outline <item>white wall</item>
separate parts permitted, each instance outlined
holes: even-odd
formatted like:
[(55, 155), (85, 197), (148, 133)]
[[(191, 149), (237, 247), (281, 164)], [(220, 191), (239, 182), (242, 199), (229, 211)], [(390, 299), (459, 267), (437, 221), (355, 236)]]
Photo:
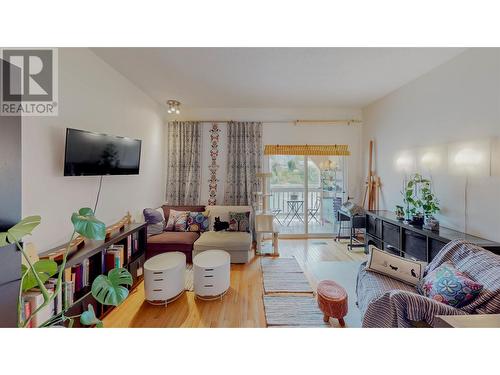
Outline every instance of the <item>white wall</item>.
[[(184, 108), (180, 119), (191, 120), (212, 120), (263, 121), (263, 145), (270, 144), (348, 144), (353, 155), (348, 158), (350, 195), (359, 198), (360, 194), (361, 168), (361, 125), (303, 125), (295, 126), (293, 121), (299, 119), (313, 120), (350, 119), (361, 119), (361, 110), (348, 108)], [(208, 199), (208, 185), (209, 173), (208, 168), (210, 161), (210, 123), (203, 123), (203, 130), (201, 203), (206, 203)], [(227, 154), (226, 150), (227, 140), (226, 123), (221, 123), (219, 155), (218, 162), (219, 166), (218, 175), (219, 180), (217, 197), (218, 203), (223, 203)]]
[(31, 240), (40, 252), (67, 241), (72, 229), (70, 219), (71, 213), (81, 207), (94, 207), (99, 177), (63, 177), (65, 129), (69, 127), (142, 139), (142, 150), (140, 172), (139, 176), (105, 176), (96, 216), (108, 224), (113, 223), (129, 211), (140, 220), (143, 207), (156, 207), (164, 201), (164, 151), (163, 108), (99, 58), (88, 49), (80, 48), (70, 49), (59, 49), (59, 115), (55, 117), (23, 117), (23, 216), (38, 214), (42, 216), (42, 224), (35, 231)]
[[(402, 176), (394, 169), (394, 158), (399, 150), (412, 149), (416, 147), (478, 139), (500, 135), (500, 49), (469, 49), (454, 59), (440, 66), (423, 76), (363, 109), (364, 130), (363, 135), (364, 161), (368, 160), (366, 150), (370, 139), (375, 140), (375, 149), (376, 171), (382, 179), (382, 208), (393, 210), (395, 205), (401, 202), (400, 190), (402, 185)], [(500, 178), (495, 176), (470, 178), (469, 183), (469, 199), (468, 232), (500, 242)], [(460, 230), (465, 229), (464, 208), (464, 177), (450, 176), (447, 172), (433, 176), (434, 186), (442, 207), (441, 221), (443, 225)]]

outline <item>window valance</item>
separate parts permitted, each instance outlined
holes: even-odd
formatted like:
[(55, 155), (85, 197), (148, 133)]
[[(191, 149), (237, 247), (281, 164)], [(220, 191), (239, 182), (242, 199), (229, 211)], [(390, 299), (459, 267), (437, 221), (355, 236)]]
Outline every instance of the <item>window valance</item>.
[(266, 145), (264, 149), (264, 155), (297, 155), (320, 156), (349, 156), (350, 153), (348, 145)]

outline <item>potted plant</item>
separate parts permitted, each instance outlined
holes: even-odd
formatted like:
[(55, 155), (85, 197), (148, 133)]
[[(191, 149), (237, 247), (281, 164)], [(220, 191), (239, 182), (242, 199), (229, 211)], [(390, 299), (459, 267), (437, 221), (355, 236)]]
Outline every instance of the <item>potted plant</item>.
[(421, 192), (421, 196), (422, 206), (424, 214), (424, 229), (433, 230), (439, 230), (439, 221), (433, 216), (440, 211), (439, 202), (433, 193), (431, 189), (430, 181), (425, 180), (422, 185)]
[[(86, 238), (94, 240), (105, 240), (105, 225), (95, 217), (92, 208), (83, 208), (73, 214), (71, 218), (74, 229), (65, 251), (61, 265), (57, 264), (54, 260), (44, 259), (32, 263), (21, 244), (22, 239), (27, 236), (41, 223), (41, 216), (31, 216), (24, 219), (5, 232), (0, 232), (0, 248), (9, 244), (15, 244), (29, 266), (22, 266), (21, 273), (21, 283), (18, 300), (18, 327), (28, 327), (30, 322), (37, 313), (52, 302), (62, 292), (63, 275), (72, 241), (78, 234)], [(92, 282), (91, 291), (93, 298), (102, 304), (116, 306), (122, 303), (128, 295), (128, 290), (126, 286), (132, 286), (132, 275), (124, 268), (115, 268), (106, 275), (100, 275)], [(72, 328), (74, 320), (78, 318), (83, 325), (98, 327), (103, 327), (102, 322), (96, 317), (93, 307), (89, 303), (87, 311), (75, 316), (66, 316), (64, 311), (60, 314), (43, 323), (41, 327), (59, 326), (65, 323)], [(37, 287), (42, 294), (44, 302), (27, 317), (23, 319), (21, 313), (22, 309), (21, 302), (22, 292)], [(57, 280), (56, 285), (53, 293), (49, 293), (45, 285), (48, 279), (56, 275)]]
[(400, 205), (396, 205), (395, 215), (398, 220), (404, 220), (405, 216), (405, 214), (404, 207)]
[(417, 174), (410, 177), (407, 182), (402, 193), (403, 197), (403, 201), (405, 209), (405, 220), (409, 223), (415, 225), (419, 225), (421, 220), (423, 224), (423, 219), (420, 218), (418, 210), (420, 206), (420, 203), (417, 197), (416, 189), (418, 188), (418, 183), (420, 179), (420, 175)]
[(417, 226), (423, 226), (427, 229), (435, 229), (437, 220), (432, 216), (439, 211), (439, 204), (437, 199), (432, 192), (431, 187), (431, 181), (422, 177), (420, 174), (414, 174), (408, 180), (402, 193), (405, 207), (406, 220), (411, 224)]

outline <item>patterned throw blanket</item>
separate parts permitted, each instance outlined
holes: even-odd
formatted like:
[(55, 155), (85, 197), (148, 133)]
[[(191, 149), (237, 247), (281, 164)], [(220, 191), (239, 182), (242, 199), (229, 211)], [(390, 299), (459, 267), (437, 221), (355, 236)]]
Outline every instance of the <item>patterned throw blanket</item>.
[(426, 269), (426, 274), (446, 262), (450, 262), (458, 269), (466, 274), (472, 279), (484, 285), (484, 287), (479, 296), (469, 304), (459, 309), (450, 306), (418, 294), (415, 287), (376, 273), (365, 270), (365, 264), (361, 265), (357, 280), (356, 293), (364, 327), (411, 327), (415, 325), (411, 322), (424, 322), (434, 327), (435, 315), (491, 314), (500, 312), (500, 256), (464, 241), (456, 240), (446, 245), (429, 264)]

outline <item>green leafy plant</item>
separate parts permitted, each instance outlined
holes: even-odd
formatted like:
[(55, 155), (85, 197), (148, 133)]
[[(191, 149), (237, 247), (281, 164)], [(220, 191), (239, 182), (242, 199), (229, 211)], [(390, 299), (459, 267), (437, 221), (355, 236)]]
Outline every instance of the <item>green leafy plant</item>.
[[(53, 260), (40, 260), (34, 263), (30, 260), (20, 242), (33, 231), (41, 222), (41, 216), (30, 216), (25, 218), (5, 232), (0, 232), (0, 248), (12, 244), (16, 245), (28, 265), (21, 268), (21, 284), (18, 297), (18, 327), (27, 327), (37, 313), (52, 302), (62, 290), (63, 275), (72, 242), (76, 235), (80, 235), (88, 239), (105, 240), (105, 224), (96, 218), (92, 209), (88, 208), (82, 208), (77, 212), (73, 213), (71, 219), (74, 229), (64, 253), (60, 266)], [(99, 303), (116, 306), (123, 302), (128, 295), (128, 290), (125, 286), (132, 286), (132, 276), (125, 268), (112, 269), (107, 275), (100, 275), (94, 280), (91, 290), (92, 295)], [(64, 312), (41, 325), (45, 327), (67, 322), (69, 326), (73, 325), (74, 319), (79, 318), (82, 324), (98, 327), (103, 327), (102, 322), (96, 317), (93, 307), (89, 303), (88, 310), (79, 315), (73, 316), (66, 316)], [(43, 296), (44, 302), (32, 312), (30, 316), (22, 319), (22, 308), (21, 304), (22, 292), (35, 287), (39, 288)], [(57, 277), (54, 293), (50, 293), (44, 285), (47, 280), (56, 275)]]
[(398, 218), (403, 218), (405, 213), (404, 208), (404, 207), (400, 205), (396, 205), (396, 208), (395, 213)]
[(421, 190), (421, 198), (423, 211), (425, 216), (430, 217), (439, 212), (440, 210), (439, 202), (431, 190), (431, 186), (430, 181), (426, 180), (423, 184)]
[(128, 297), (128, 290), (125, 285), (131, 286), (133, 282), (132, 277), (126, 269), (122, 268), (117, 268), (110, 271), (107, 276), (103, 275), (98, 276), (94, 281), (92, 285), (92, 295), (97, 301), (103, 304), (117, 306), (123, 302)]
[(410, 176), (402, 192), (405, 211), (407, 218), (420, 215), (431, 216), (440, 211), (439, 202), (431, 190), (431, 181), (422, 177), (419, 173)]
[(103, 328), (103, 324), (102, 321), (97, 318), (93, 307), (90, 303), (88, 306), (88, 310), (82, 313), (80, 317), (80, 322), (84, 325), (91, 326), (95, 326), (99, 328)]

